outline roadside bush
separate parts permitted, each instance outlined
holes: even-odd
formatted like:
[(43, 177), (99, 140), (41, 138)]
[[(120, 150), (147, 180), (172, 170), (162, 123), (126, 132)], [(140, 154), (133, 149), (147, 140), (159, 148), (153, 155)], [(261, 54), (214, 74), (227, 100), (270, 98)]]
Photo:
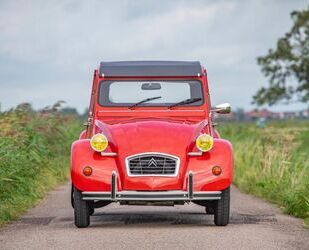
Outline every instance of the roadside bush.
[(269, 124), (264, 128), (257, 128), (254, 124), (242, 123), (222, 124), (220, 128), (221, 135), (229, 140), (233, 143), (235, 155), (235, 177), (234, 182), (241, 190), (267, 199), (267, 200), (277, 204), (287, 213), (305, 219), (307, 224), (309, 221), (309, 145), (309, 121), (291, 121), (289, 122), (274, 122)]
[(70, 145), (78, 133), (81, 128), (79, 121), (74, 116), (62, 116), (57, 111), (58, 103), (51, 108), (40, 112), (34, 112), (29, 104), (21, 104), (16, 109), (0, 114), (0, 225), (16, 217), (30, 206), (34, 205), (46, 192), (59, 183), (67, 179), (69, 171), (69, 167)]

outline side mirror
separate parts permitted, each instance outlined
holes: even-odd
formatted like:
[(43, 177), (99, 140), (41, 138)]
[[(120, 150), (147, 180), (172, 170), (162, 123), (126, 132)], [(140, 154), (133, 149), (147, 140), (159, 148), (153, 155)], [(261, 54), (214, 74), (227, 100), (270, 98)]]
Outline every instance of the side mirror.
[(224, 104), (220, 104), (214, 107), (211, 111), (214, 112), (221, 114), (227, 114), (231, 112), (231, 105), (228, 103), (222, 103)]

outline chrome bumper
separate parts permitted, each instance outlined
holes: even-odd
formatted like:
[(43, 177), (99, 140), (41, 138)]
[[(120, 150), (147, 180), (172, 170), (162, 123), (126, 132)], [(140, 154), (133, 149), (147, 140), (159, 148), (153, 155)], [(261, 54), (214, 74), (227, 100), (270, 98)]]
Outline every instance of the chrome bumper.
[(186, 191), (179, 190), (171, 191), (123, 191), (117, 192), (117, 178), (115, 173), (113, 173), (111, 183), (111, 192), (82, 192), (82, 200), (92, 200), (121, 201), (177, 201), (212, 200), (217, 200), (221, 199), (221, 191), (213, 191), (197, 192), (193, 192), (193, 174), (189, 172), (188, 181), (188, 190)]

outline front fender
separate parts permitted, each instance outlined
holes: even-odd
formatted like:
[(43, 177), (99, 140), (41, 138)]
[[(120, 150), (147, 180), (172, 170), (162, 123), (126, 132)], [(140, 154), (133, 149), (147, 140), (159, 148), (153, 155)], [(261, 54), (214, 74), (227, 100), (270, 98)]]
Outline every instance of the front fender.
[[(100, 153), (96, 152), (91, 148), (89, 139), (81, 139), (73, 142), (71, 149), (71, 177), (73, 185), (78, 189), (82, 191), (88, 190), (86, 191), (104, 190), (108, 191), (111, 190), (111, 176), (113, 171), (117, 172), (117, 168), (115, 158), (106, 156), (102, 157)], [(87, 166), (93, 167), (93, 172), (91, 176), (88, 177), (83, 175), (83, 168)], [(96, 167), (98, 166), (105, 166), (103, 167)], [(120, 185), (121, 183), (117, 184)]]
[[(188, 165), (187, 171), (192, 171), (194, 174), (194, 187), (196, 190), (207, 191), (223, 190), (232, 184), (233, 176), (233, 167), (234, 169), (233, 151), (232, 146), (230, 142), (226, 140), (218, 138), (215, 138), (213, 147), (210, 151), (205, 153), (201, 156), (189, 156)], [(212, 175), (212, 166), (220, 166), (222, 170), (222, 174), (218, 176)]]

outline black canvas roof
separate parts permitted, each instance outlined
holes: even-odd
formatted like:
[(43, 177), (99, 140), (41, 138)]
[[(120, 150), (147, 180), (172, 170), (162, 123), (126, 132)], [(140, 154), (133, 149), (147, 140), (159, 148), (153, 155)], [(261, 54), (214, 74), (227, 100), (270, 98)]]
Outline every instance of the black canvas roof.
[(101, 76), (103, 75), (106, 77), (144, 76), (197, 76), (198, 74), (202, 74), (202, 68), (200, 62), (196, 61), (117, 61), (113, 62), (101, 62), (100, 65), (99, 72)]

